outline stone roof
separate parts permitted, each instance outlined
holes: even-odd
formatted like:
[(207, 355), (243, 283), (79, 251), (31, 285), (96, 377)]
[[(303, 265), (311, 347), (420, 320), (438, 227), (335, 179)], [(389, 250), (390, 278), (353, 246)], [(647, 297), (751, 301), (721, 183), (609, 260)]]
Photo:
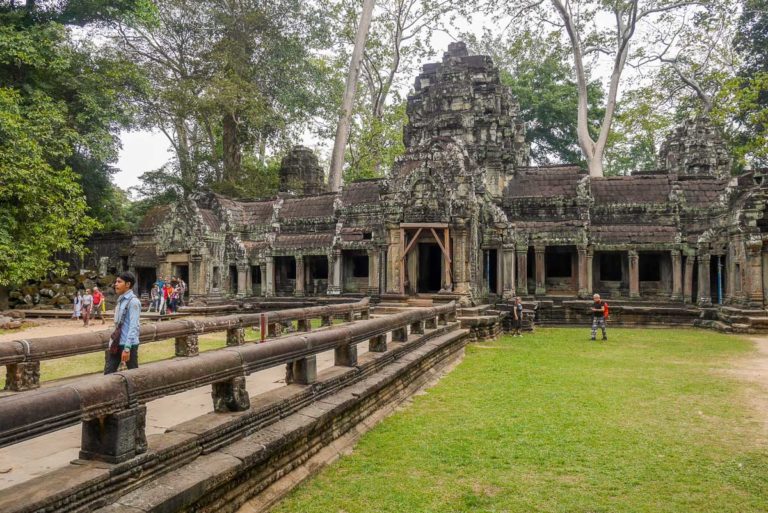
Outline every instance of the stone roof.
[(622, 244), (629, 243), (674, 243), (677, 232), (677, 228), (673, 226), (649, 225), (618, 225), (596, 226), (594, 225), (590, 227), (590, 235), (593, 242)]
[(288, 234), (281, 234), (277, 236), (273, 247), (276, 249), (295, 249), (316, 248), (318, 247), (327, 248), (331, 246), (335, 235), (333, 232), (322, 232), (320, 233)]
[(246, 254), (249, 258), (258, 257), (260, 251), (269, 248), (269, 241), (243, 241), (242, 244), (245, 250)]
[(504, 192), (505, 198), (537, 197), (575, 197), (578, 183), (586, 174), (577, 166), (552, 166), (550, 167), (526, 167), (518, 168), (516, 175), (508, 184)]
[(328, 218), (334, 216), (334, 203), (336, 198), (336, 194), (321, 194), (323, 195), (285, 199), (279, 215), (280, 218), (285, 220), (315, 218)]
[(369, 180), (353, 182), (344, 186), (342, 193), (342, 201), (345, 206), (373, 204), (379, 204), (381, 200), (379, 189), (382, 179)]
[(591, 178), (591, 192), (596, 204), (631, 204), (668, 203), (671, 189), (668, 177), (663, 175), (651, 175), (649, 176), (629, 176), (598, 178)]
[(261, 225), (268, 224), (271, 222), (275, 200), (269, 200), (271, 201), (253, 202), (244, 202), (240, 204), (243, 211), (245, 224), (250, 225)]
[(221, 222), (212, 210), (204, 209), (199, 209), (203, 221), (208, 228), (213, 231), (221, 231)]
[(685, 201), (688, 206), (703, 207), (708, 207), (717, 203), (726, 186), (725, 181), (714, 179), (700, 179), (698, 180), (684, 180), (679, 182), (680, 189), (682, 190)]

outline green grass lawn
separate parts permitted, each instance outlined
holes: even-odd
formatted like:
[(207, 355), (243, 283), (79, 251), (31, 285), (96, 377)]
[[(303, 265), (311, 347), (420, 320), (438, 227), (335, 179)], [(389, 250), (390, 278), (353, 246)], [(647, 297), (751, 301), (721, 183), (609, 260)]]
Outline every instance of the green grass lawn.
[(747, 408), (747, 395), (755, 389), (727, 373), (739, 359), (748, 358), (754, 349), (750, 341), (707, 331), (612, 329), (609, 342), (589, 342), (586, 329), (539, 329), (536, 334), (468, 346), (465, 360), (439, 383), (363, 437), (351, 456), (345, 457), (296, 490), (276, 508), (275, 512), (383, 512), (404, 513), (427, 512), (768, 512), (768, 449), (757, 415)]

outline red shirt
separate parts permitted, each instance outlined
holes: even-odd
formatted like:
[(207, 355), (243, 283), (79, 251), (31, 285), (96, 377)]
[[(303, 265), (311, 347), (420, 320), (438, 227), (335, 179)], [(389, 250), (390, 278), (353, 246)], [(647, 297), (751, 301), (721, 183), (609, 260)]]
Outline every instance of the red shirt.
[(103, 294), (99, 291), (97, 291), (93, 293), (93, 302), (94, 306), (97, 306), (101, 304), (101, 302), (104, 298)]

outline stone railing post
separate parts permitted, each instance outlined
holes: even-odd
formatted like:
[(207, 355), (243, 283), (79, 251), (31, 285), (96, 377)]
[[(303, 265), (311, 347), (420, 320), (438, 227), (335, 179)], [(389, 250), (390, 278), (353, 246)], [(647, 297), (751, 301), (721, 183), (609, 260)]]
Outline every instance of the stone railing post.
[(36, 389), (40, 387), (40, 361), (32, 361), (30, 362), (24, 362), (6, 365), (6, 377), (5, 390), (18, 391), (24, 391)]
[(175, 338), (175, 356), (180, 357), (191, 357), (199, 355), (199, 348), (198, 333), (193, 333)]
[(309, 318), (303, 318), (305, 319), (300, 319), (297, 321), (297, 325), (298, 331), (307, 332), (313, 331), (312, 330), (311, 319)]
[(386, 352), (387, 348), (386, 335), (378, 335), (369, 339), (369, 352)]
[(430, 317), (425, 320), (425, 328), (428, 329), (436, 329), (438, 324), (438, 320), (437, 317)]
[(322, 315), (321, 318), (321, 326), (323, 327), (332, 326), (332, 316), (330, 315)]
[(334, 349), (334, 365), (337, 366), (353, 367), (357, 365), (358, 361), (358, 353), (356, 344), (344, 344), (346, 345), (339, 346)]
[(147, 444), (145, 432), (146, 416), (146, 406), (141, 405), (92, 419), (82, 421), (82, 430), (81, 449), (78, 458), (86, 460), (98, 460), (113, 464), (121, 463), (147, 451)]
[(403, 327), (401, 328), (397, 328), (392, 331), (392, 342), (406, 342), (408, 338), (407, 328)]
[(222, 413), (229, 412), (247, 411), (250, 407), (250, 401), (246, 386), (246, 381), (245, 377), (240, 376), (227, 381), (212, 384), (212, 395), (214, 407), (214, 411)]
[(309, 385), (317, 381), (317, 376), (316, 356), (313, 355), (304, 357), (287, 364), (286, 373), (286, 384), (290, 384)]
[(239, 346), (245, 344), (245, 329), (241, 327), (231, 328), (226, 331), (226, 346)]
[(410, 333), (415, 334), (424, 334), (425, 328), (425, 322), (424, 320), (420, 320), (414, 322), (410, 324)]

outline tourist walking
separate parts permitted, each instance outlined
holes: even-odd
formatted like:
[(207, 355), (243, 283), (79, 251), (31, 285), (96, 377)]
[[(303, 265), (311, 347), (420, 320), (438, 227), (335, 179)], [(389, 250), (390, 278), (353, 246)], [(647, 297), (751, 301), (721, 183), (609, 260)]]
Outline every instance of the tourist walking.
[(116, 372), (122, 362), (126, 363), (128, 369), (138, 368), (139, 327), (141, 308), (141, 304), (132, 289), (136, 281), (135, 275), (130, 272), (123, 272), (116, 278), (114, 288), (119, 297), (115, 307), (114, 320), (115, 329), (112, 335), (106, 357), (105, 374), (110, 374)]
[(591, 340), (596, 340), (596, 335), (598, 327), (602, 330), (602, 340), (607, 340), (605, 320), (605, 304), (601, 299), (599, 294), (593, 294), (593, 302), (591, 306), (592, 317), (591, 334)]
[(101, 292), (98, 287), (94, 287), (93, 292), (93, 310), (94, 320), (97, 316), (102, 320), (102, 325), (105, 324), (105, 317), (104, 317), (106, 302), (106, 298)]
[(91, 293), (91, 289), (86, 289), (85, 293), (82, 298), (82, 304), (81, 309), (84, 326), (85, 327), (89, 326), (90, 315), (92, 310), (93, 304), (93, 297)]
[(148, 312), (159, 312), (159, 305), (160, 301), (159, 296), (159, 289), (157, 284), (153, 284), (152, 288), (150, 292), (150, 301), (149, 305)]
[(74, 298), (73, 303), (73, 313), (71, 318), (79, 320), (81, 316), (82, 300), (82, 294), (80, 290), (78, 290)]
[(159, 276), (155, 284), (158, 288), (159, 298), (159, 303), (157, 311), (162, 315), (165, 313), (165, 297), (164, 293), (165, 283), (163, 276)]
[(522, 329), (523, 311), (523, 307), (522, 302), (520, 296), (515, 297), (513, 305), (513, 329), (514, 327), (513, 337), (522, 337), (521, 331)]
[(171, 285), (170, 281), (166, 281), (163, 288), (163, 294), (162, 292), (163, 301), (161, 304), (161, 314), (164, 315), (171, 313), (173, 313), (172, 308), (170, 304), (170, 300), (173, 289)]

